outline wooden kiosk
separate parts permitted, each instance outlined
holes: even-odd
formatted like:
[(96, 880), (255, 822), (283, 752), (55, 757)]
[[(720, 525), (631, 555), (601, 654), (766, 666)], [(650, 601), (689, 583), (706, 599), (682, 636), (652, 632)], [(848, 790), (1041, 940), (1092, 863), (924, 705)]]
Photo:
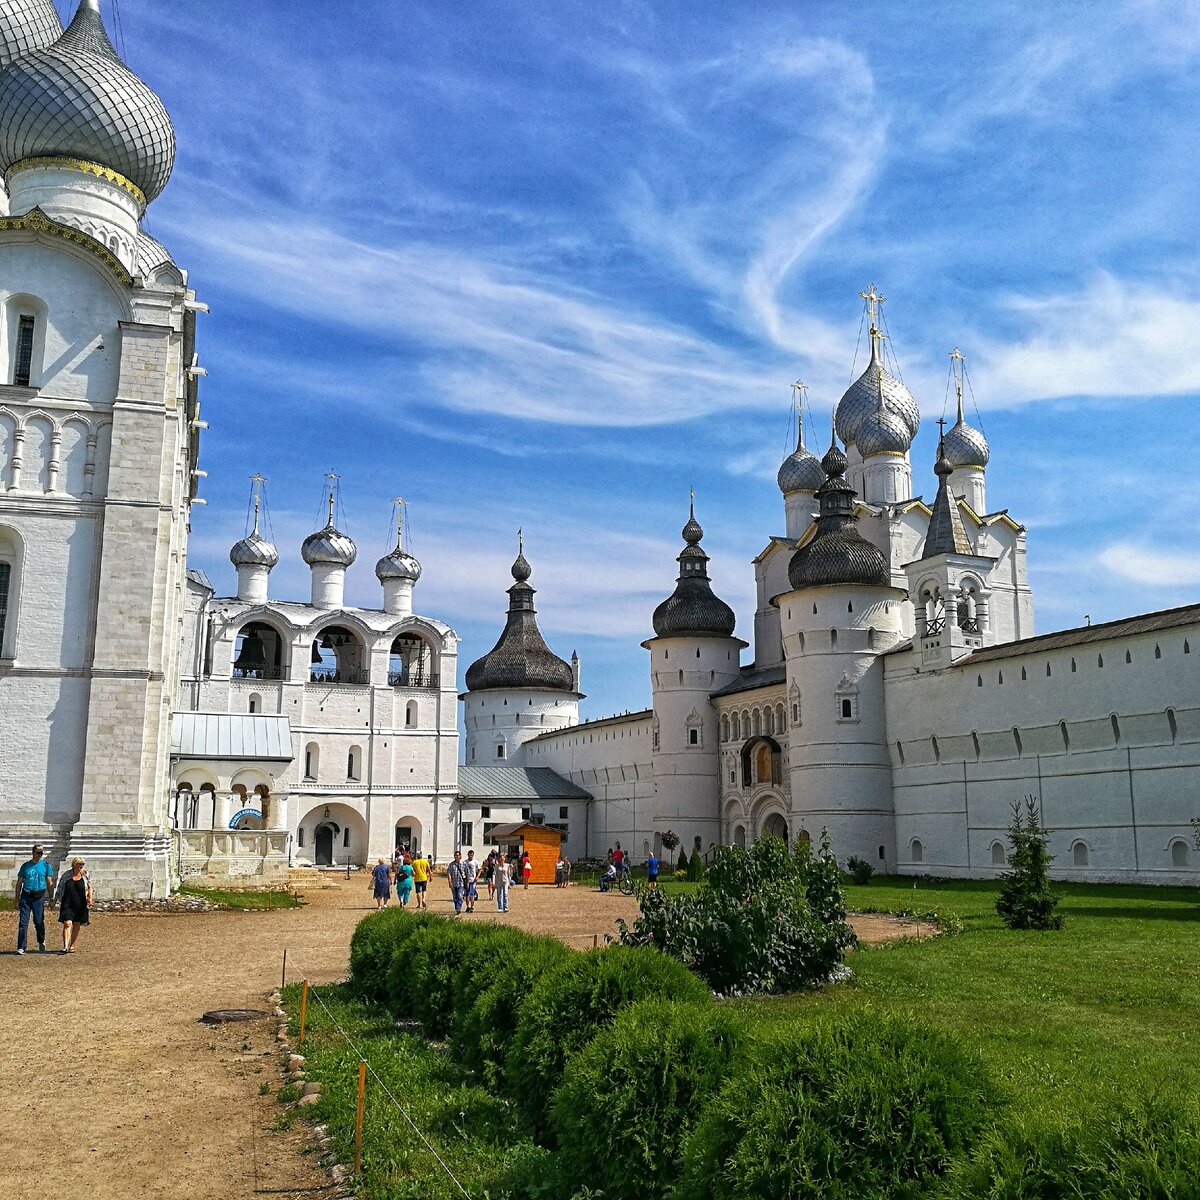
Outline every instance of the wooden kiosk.
[(553, 884), (555, 880), (555, 869), (561, 853), (562, 832), (556, 828), (530, 822), (506, 823), (492, 827), (488, 840), (496, 845), (514, 866), (512, 881), (514, 885), (520, 885), (522, 881), (519, 867), (520, 857), (523, 851), (528, 852), (532, 868), (531, 883)]

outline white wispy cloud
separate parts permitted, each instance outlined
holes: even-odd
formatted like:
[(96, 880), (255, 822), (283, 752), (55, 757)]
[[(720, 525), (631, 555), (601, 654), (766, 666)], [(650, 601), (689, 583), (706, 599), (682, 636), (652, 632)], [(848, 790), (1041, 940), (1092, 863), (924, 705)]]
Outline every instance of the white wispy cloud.
[(1099, 556), (1100, 564), (1115, 575), (1151, 589), (1193, 587), (1200, 583), (1200, 551), (1171, 551), (1124, 541), (1114, 543), (1102, 550)]

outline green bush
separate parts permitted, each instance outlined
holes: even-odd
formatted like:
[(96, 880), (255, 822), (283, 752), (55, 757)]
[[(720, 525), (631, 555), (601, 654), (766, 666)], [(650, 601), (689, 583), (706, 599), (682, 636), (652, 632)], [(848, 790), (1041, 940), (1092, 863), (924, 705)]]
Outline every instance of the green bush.
[(1033, 794), (1025, 798), (1024, 819), (1020, 804), (1013, 804), (1012, 819), (1008, 832), (1010, 845), (1008, 860), (1010, 870), (1002, 876), (1003, 883), (995, 908), (1005, 925), (1012, 929), (1056, 930), (1062, 927), (1063, 917), (1055, 911), (1060, 900), (1050, 890), (1048, 866), (1055, 859), (1047, 850), (1049, 831), (1041, 826)]
[(540, 976), (519, 1008), (515, 1035), (506, 1056), (506, 1081), (536, 1137), (550, 1137), (549, 1112), (554, 1089), (569, 1058), (612, 1020), (620, 1010), (641, 999), (694, 1001), (700, 1003), (712, 1000), (705, 985), (681, 964), (648, 948), (616, 946), (570, 955), (561, 967)]
[(947, 1200), (1059, 1200), (1060, 1196), (1089, 1200), (1196, 1200), (1200, 1195), (1200, 1108), (1193, 1097), (1157, 1097), (1105, 1114), (1094, 1115), (1059, 1128), (1030, 1128), (1026, 1126), (997, 1130), (984, 1139), (976, 1155), (950, 1173), (942, 1196)]
[(706, 876), (693, 894), (669, 894), (661, 890), (644, 892), (639, 898), (640, 914), (631, 927), (618, 919), (623, 944), (652, 946), (694, 968), (716, 992), (728, 995), (793, 990), (828, 980), (856, 938), (847, 922), (841, 872), (825, 837), (816, 856), (804, 842), (793, 851), (779, 838), (767, 837), (746, 848), (731, 846), (717, 847)]
[(686, 872), (686, 879), (690, 882), (700, 882), (704, 877), (704, 866), (699, 851), (694, 849), (688, 861)]
[(411, 973), (408, 989), (411, 1015), (421, 1023), (430, 1039), (442, 1039), (449, 1033), (454, 1015), (460, 971), (465, 964), (480, 965), (485, 961), (492, 945), (488, 928), (451, 920), (444, 920), (410, 943), (417, 950), (412, 958), (405, 958), (402, 950), (399, 956)]
[(799, 1196), (838, 1200), (872, 1200), (928, 1194), (925, 1189), (975, 1143), (993, 1102), (993, 1091), (979, 1064), (941, 1034), (909, 1019), (863, 1012), (839, 1023), (774, 1027), (736, 1064), (729, 1080), (702, 1114), (685, 1145), (683, 1178), (671, 1195), (677, 1200), (788, 1200)]
[(350, 947), (350, 985), (355, 995), (363, 999), (378, 1002), (388, 1000), (388, 976), (394, 951), (406, 940), (431, 924), (443, 919), (430, 914), (399, 909), (387, 909), (371, 914), (361, 920), (354, 931)]
[(870, 862), (857, 856), (850, 856), (847, 860), (847, 869), (855, 884), (862, 886), (868, 884), (874, 873), (874, 867)]
[(743, 1023), (735, 1013), (715, 1005), (647, 1000), (629, 1006), (567, 1062), (562, 1083), (555, 1095), (551, 1121), (557, 1140), (563, 1194), (588, 1184), (611, 1200), (643, 1200), (664, 1195), (675, 1182), (674, 1151), (727, 1072)]
[(687, 869), (677, 869), (672, 872), (673, 876), (676, 880), (682, 882), (687, 880)]
[(445, 955), (448, 939), (457, 935), (446, 931), (460, 928), (453, 920), (438, 916), (428, 921), (411, 936), (399, 943), (393, 952), (388, 975), (387, 993), (389, 1006), (399, 1018), (423, 1022), (427, 990), (430, 985), (430, 954)]
[(564, 964), (574, 953), (556, 939), (526, 934), (511, 928), (495, 927), (496, 938), (491, 943), (487, 962), (468, 964), (459, 974), (450, 1040), (460, 1058), (483, 1076), (490, 1087), (498, 1083), (507, 1046), (515, 1034), (517, 1011), (533, 983), (545, 973)]

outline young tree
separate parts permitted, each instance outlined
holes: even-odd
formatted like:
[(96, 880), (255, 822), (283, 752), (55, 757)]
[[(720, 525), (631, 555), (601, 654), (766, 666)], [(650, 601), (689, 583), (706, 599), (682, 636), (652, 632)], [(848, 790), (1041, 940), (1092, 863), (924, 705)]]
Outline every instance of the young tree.
[(1054, 857), (1047, 852), (1049, 830), (1041, 826), (1034, 797), (1027, 794), (1024, 804), (1014, 803), (1008, 834), (1010, 846), (1008, 858), (1009, 871), (1002, 876), (1003, 884), (995, 908), (1008, 928), (1045, 930), (1062, 928), (1063, 917), (1055, 911), (1060, 900), (1049, 889), (1048, 868)]

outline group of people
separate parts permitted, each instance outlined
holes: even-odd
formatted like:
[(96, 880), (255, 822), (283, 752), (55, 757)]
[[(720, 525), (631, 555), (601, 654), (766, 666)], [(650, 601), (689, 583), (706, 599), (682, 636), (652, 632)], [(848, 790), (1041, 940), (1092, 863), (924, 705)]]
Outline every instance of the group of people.
[(39, 952), (46, 952), (45, 908), (48, 896), (56, 898), (59, 904), (59, 920), (63, 930), (62, 954), (74, 953), (82, 926), (89, 924), (89, 912), (93, 902), (92, 886), (82, 858), (77, 857), (72, 860), (70, 872), (60, 878), (55, 892), (55, 874), (40, 844), (32, 846), (31, 858), (21, 865), (17, 873), (16, 894), (18, 917), (17, 955), (25, 955), (28, 941), (28, 926), (32, 918)]
[[(494, 848), (482, 862), (476, 859), (474, 850), (469, 850), (465, 858), (457, 851), (445, 870), (456, 914), (475, 912), (481, 874), (490, 900), (494, 900), (498, 912), (508, 912), (510, 886), (518, 879), (527, 890), (534, 871), (528, 852), (510, 857)], [(428, 886), (433, 870), (431, 862), (422, 853), (397, 850), (392, 863), (381, 857), (371, 871), (370, 889), (377, 910), (388, 907), (394, 886), (400, 905), (406, 908), (414, 897), (416, 909), (427, 909)], [(569, 875), (569, 862), (561, 857), (556, 866), (555, 882), (558, 887), (566, 886)]]
[[(632, 866), (631, 856), (623, 850), (617, 841), (615, 848), (608, 851), (606, 865), (600, 876), (599, 889), (603, 892), (611, 889), (621, 875), (630, 873)], [(659, 859), (652, 851), (646, 861), (647, 888), (657, 889), (659, 869)]]

